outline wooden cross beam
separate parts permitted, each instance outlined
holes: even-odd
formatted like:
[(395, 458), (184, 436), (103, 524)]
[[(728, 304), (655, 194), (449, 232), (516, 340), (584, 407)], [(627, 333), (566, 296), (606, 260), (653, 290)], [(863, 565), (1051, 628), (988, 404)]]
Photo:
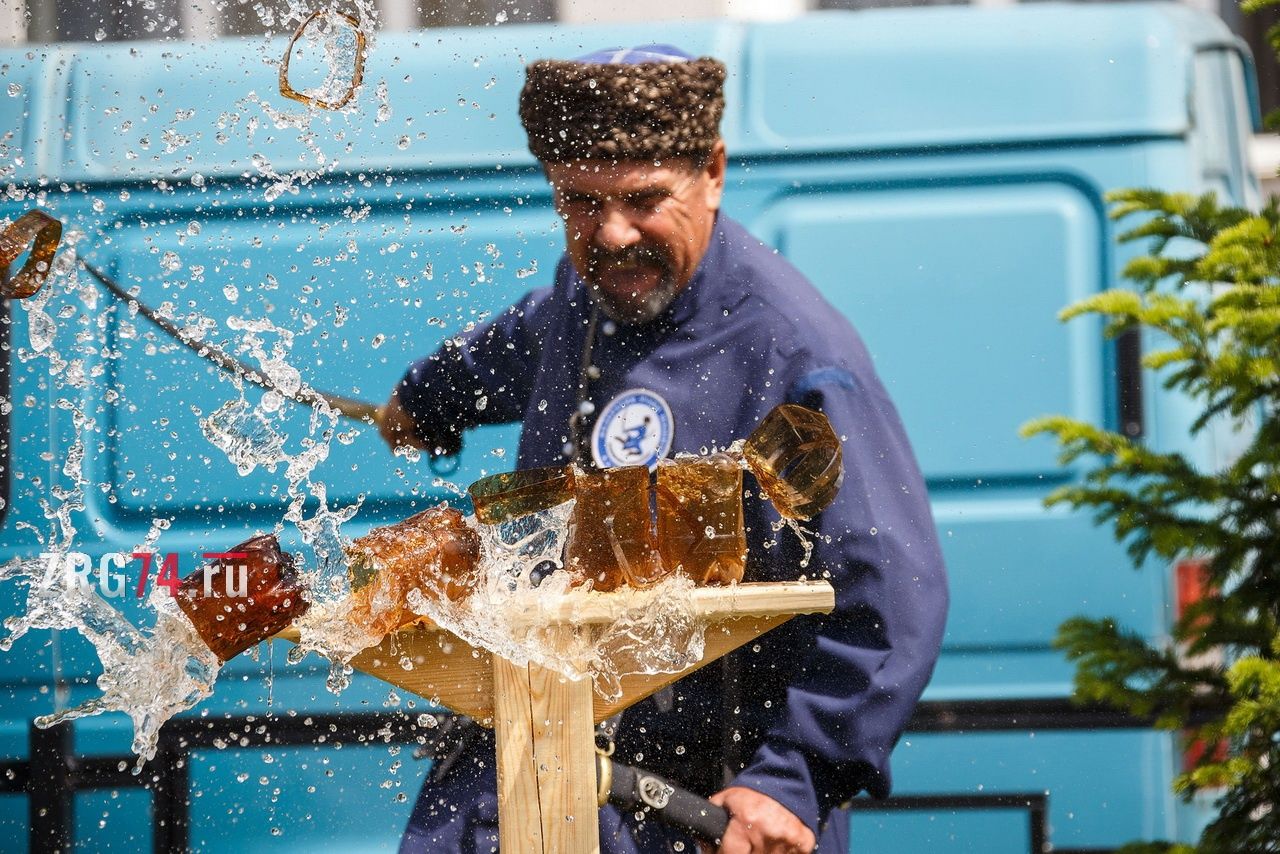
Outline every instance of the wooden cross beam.
[[(690, 595), (693, 615), (705, 625), (704, 657), (679, 672), (622, 676), (620, 697), (610, 699), (594, 693), (590, 679), (575, 680), (536, 664), (517, 665), (467, 642), (425, 619), (400, 629), (352, 659), (352, 667), (495, 728), (497, 748), (500, 849), (505, 852), (549, 854), (588, 854), (599, 851), (593, 727), (597, 724), (800, 613), (828, 613), (834, 606), (834, 589), (825, 581), (753, 583), (695, 589)], [(573, 591), (524, 616), (525, 627), (543, 627), (548, 651), (571, 648), (580, 632), (597, 632), (637, 606), (649, 592), (622, 588), (609, 593)], [(290, 628), (279, 637), (296, 642), (299, 632)], [(414, 666), (406, 671), (399, 662), (407, 656)]]

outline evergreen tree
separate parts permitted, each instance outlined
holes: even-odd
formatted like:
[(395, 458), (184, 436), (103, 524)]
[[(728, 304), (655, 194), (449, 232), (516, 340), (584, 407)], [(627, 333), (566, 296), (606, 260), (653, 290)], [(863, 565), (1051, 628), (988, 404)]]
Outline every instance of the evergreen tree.
[[(1090, 509), (1099, 523), (1110, 525), (1137, 567), (1154, 554), (1167, 565), (1190, 556), (1203, 559), (1206, 595), (1178, 617), (1167, 644), (1152, 643), (1109, 619), (1073, 618), (1061, 626), (1055, 643), (1076, 665), (1076, 698), (1114, 707), (1226, 750), (1205, 750), (1174, 786), (1186, 799), (1201, 791), (1219, 793), (1219, 814), (1193, 846), (1159, 842), (1130, 845), (1127, 852), (1280, 852), (1280, 218), (1274, 198), (1261, 213), (1220, 206), (1213, 197), (1128, 189), (1110, 195), (1112, 218), (1139, 222), (1121, 235), (1121, 241), (1148, 241), (1149, 252), (1129, 262), (1123, 274), (1135, 287), (1103, 292), (1064, 309), (1063, 321), (1087, 314), (1102, 316), (1108, 337), (1139, 329), (1157, 346), (1143, 357), (1145, 367), (1159, 372), (1165, 387), (1183, 393), (1199, 404), (1192, 435), (1229, 423), (1248, 424), (1250, 442), (1237, 459), (1216, 471), (1201, 470), (1181, 453), (1159, 453), (1122, 434), (1063, 417), (1044, 417), (1023, 427), (1024, 435), (1049, 434), (1057, 437), (1064, 465), (1086, 457), (1097, 461), (1081, 482), (1054, 490), (1045, 503)], [(1280, 4), (1280, 0), (1252, 0), (1245, 9)], [(1280, 53), (1280, 25), (1267, 34)]]

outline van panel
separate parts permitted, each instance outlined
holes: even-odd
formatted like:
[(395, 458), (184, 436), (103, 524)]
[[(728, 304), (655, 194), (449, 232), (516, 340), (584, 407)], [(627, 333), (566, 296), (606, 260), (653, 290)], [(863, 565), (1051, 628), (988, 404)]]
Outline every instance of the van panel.
[[(513, 109), (522, 81), (522, 62), (541, 56), (571, 57), (600, 46), (662, 42), (722, 58), (730, 68), (724, 136), (731, 151), (747, 154), (882, 149), (1182, 135), (1188, 129), (1189, 55), (1199, 46), (1231, 44), (1234, 37), (1221, 21), (1176, 4), (1117, 3), (1099, 7), (1046, 3), (1011, 9), (882, 9), (813, 15), (767, 26), (700, 22), (573, 28), (542, 25), (379, 34), (370, 46), (364, 94), (353, 111), (312, 116), (321, 151), (332, 148), (349, 172), (532, 165)], [(25, 97), (0, 98), (0, 127), (25, 127), (13, 178), (23, 183), (50, 174), (66, 181), (186, 181), (191, 174), (252, 179), (318, 162), (286, 117), (296, 106), (277, 95), (276, 66), (288, 39), (229, 38), (210, 43), (173, 43), (31, 48), (0, 53), (23, 92), (40, 91), (27, 120)], [(392, 117), (377, 122), (378, 82), (384, 80)], [(801, 85), (810, 97), (793, 97)]]
[[(869, 149), (954, 146), (990, 141), (1006, 144), (1038, 140), (1059, 140), (1183, 133), (1188, 123), (1184, 71), (1187, 60), (1186, 14), (1141, 5), (1109, 4), (1104, 9), (1044, 3), (1016, 13), (960, 7), (931, 9), (928, 18), (904, 18), (902, 10), (863, 10), (856, 15), (820, 15), (752, 29), (745, 53), (752, 64), (744, 100), (754, 140), (775, 149)], [(903, 27), (911, 27), (910, 49), (904, 49)], [(1219, 38), (1230, 39), (1230, 32), (1219, 22)], [(1196, 38), (1209, 35), (1198, 19)]]
[[(1044, 732), (905, 734), (894, 753), (895, 790), (917, 794), (982, 794), (1044, 792), (1048, 796), (1050, 836), (1054, 849), (1110, 848), (1125, 840), (1168, 838), (1173, 829), (1173, 799), (1170, 795), (1171, 777), (1170, 735), (1152, 731), (1112, 730), (1087, 733)], [(854, 815), (855, 832), (860, 816)]]
[(1101, 335), (1061, 324), (1055, 317), (1062, 306), (1099, 290), (1104, 285), (1099, 203), (1069, 184), (1030, 180), (938, 186), (929, 182), (889, 189), (823, 187), (811, 195), (795, 192), (771, 207), (764, 217), (777, 222), (769, 241), (810, 276), (824, 296), (858, 327), (902, 416), (927, 480), (988, 478), (1029, 480), (1059, 474), (1055, 461), (1043, 445), (1025, 442), (1016, 431), (1032, 414), (1060, 412), (1095, 421), (1101, 416)]
[(5, 839), (5, 850), (14, 854), (26, 854), (30, 851), (29, 840), (29, 812), (28, 797), (24, 794), (6, 794), (0, 795), (0, 838)]
[(348, 744), (339, 749), (326, 747), (272, 748), (268, 750), (202, 750), (193, 754), (191, 764), (191, 791), (203, 793), (193, 804), (190, 843), (192, 850), (233, 854), (245, 852), (369, 852), (395, 850), (430, 763), (411, 760), (409, 747), (391, 749), (379, 742), (372, 746)]
[[(195, 304), (198, 314), (223, 321), (211, 338), (215, 343), (244, 340), (226, 327), (228, 317), (264, 318), (296, 334), (289, 360), (312, 387), (382, 403), (411, 361), (434, 350), (446, 337), (499, 312), (552, 273), (559, 250), (548, 236), (555, 218), (546, 207), (527, 205), (508, 215), (468, 217), (442, 207), (406, 213), (403, 204), (358, 208), (359, 224), (349, 222), (339, 207), (321, 208), (295, 224), (285, 218), (298, 212), (287, 208), (249, 222), (211, 223), (184, 245), (133, 228), (116, 239), (115, 275), (127, 282), (144, 277), (143, 297), (154, 305), (165, 299)], [(166, 416), (175, 424), (191, 423), (193, 406), (205, 417), (239, 396), (226, 376), (172, 342), (141, 319), (128, 319), (116, 310), (112, 330), (121, 353), (96, 391), (120, 390), (119, 403), (107, 405), (108, 423), (121, 433), (97, 479), (122, 486), (102, 512), (118, 523), (144, 521), (161, 512), (195, 520), (213, 503), (269, 521), (283, 512), (282, 468), (274, 473), (260, 470), (242, 477), (204, 438), (178, 435), (157, 420)], [(431, 485), (423, 464), (397, 476), (373, 427), (342, 421), (331, 461), (320, 468), (331, 502), (352, 503), (359, 497), (406, 506), (409, 496), (443, 498), (446, 493)], [(506, 426), (468, 437), (467, 452), (451, 479), (463, 484), (513, 464), (518, 427)], [(275, 427), (293, 437), (308, 435), (308, 412), (302, 407), (286, 403), (284, 426)], [(127, 487), (136, 472), (171, 471), (174, 482), (166, 488)], [(280, 336), (261, 332), (267, 356)], [(156, 400), (152, 411), (135, 405), (142, 396)], [(178, 216), (177, 231), (186, 229), (189, 210)], [(257, 359), (244, 352), (240, 357), (257, 369)], [(285, 448), (296, 453), (300, 448), (295, 437)], [(158, 269), (166, 256), (174, 271)], [(245, 396), (254, 401), (262, 395), (254, 388)]]
[(894, 810), (855, 812), (849, 817), (850, 852), (942, 851), (952, 854), (1027, 854), (1030, 817), (1026, 810), (1010, 809)]
[[(1096, 533), (1089, 517), (1066, 513), (1034, 514), (1036, 501), (986, 502), (979, 498), (938, 514), (952, 581), (946, 646), (959, 649), (1046, 646), (1064, 620), (1078, 614), (1118, 617), (1128, 627), (1149, 637), (1160, 635), (1164, 626), (1162, 573), (1153, 565), (1146, 573), (1128, 570), (1122, 547), (1111, 540), (1092, 539)], [(1088, 541), (1088, 550), (1079, 545)]]

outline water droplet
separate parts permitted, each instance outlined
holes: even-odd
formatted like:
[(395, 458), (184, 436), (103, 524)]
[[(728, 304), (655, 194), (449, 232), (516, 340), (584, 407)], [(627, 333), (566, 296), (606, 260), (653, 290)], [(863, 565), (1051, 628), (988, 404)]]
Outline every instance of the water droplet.
[(95, 41), (100, 42), (106, 39), (107, 35), (106, 31), (102, 28), (98, 28), (95, 33), (94, 36)]
[(16, 97), (22, 93), (22, 86), (15, 82), (8, 84), (7, 92), (10, 97)]

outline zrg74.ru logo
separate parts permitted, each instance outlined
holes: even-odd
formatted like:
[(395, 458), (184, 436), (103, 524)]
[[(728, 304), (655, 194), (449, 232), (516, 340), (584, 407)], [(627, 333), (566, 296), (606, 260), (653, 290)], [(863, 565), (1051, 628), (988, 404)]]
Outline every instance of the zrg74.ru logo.
[[(128, 577), (125, 568), (133, 561), (139, 561), (138, 581), (134, 591), (136, 597), (141, 598), (154, 571), (154, 586), (167, 588), (171, 595), (176, 595), (181, 584), (178, 553), (137, 552), (130, 554), (108, 552), (102, 555), (96, 565), (97, 586), (99, 594), (110, 599), (124, 596), (128, 585)], [(49, 578), (61, 571), (68, 589), (78, 588), (86, 591), (93, 586), (90, 578), (95, 569), (92, 557), (83, 552), (45, 553), (40, 556), (47, 563)], [(238, 565), (232, 562), (248, 560), (247, 552), (211, 552), (202, 554), (206, 560), (217, 560), (222, 570), (224, 592), (227, 597), (246, 597), (248, 593), (248, 566), (243, 562)], [(206, 571), (203, 575), (203, 592), (206, 598), (213, 595), (214, 573)]]

